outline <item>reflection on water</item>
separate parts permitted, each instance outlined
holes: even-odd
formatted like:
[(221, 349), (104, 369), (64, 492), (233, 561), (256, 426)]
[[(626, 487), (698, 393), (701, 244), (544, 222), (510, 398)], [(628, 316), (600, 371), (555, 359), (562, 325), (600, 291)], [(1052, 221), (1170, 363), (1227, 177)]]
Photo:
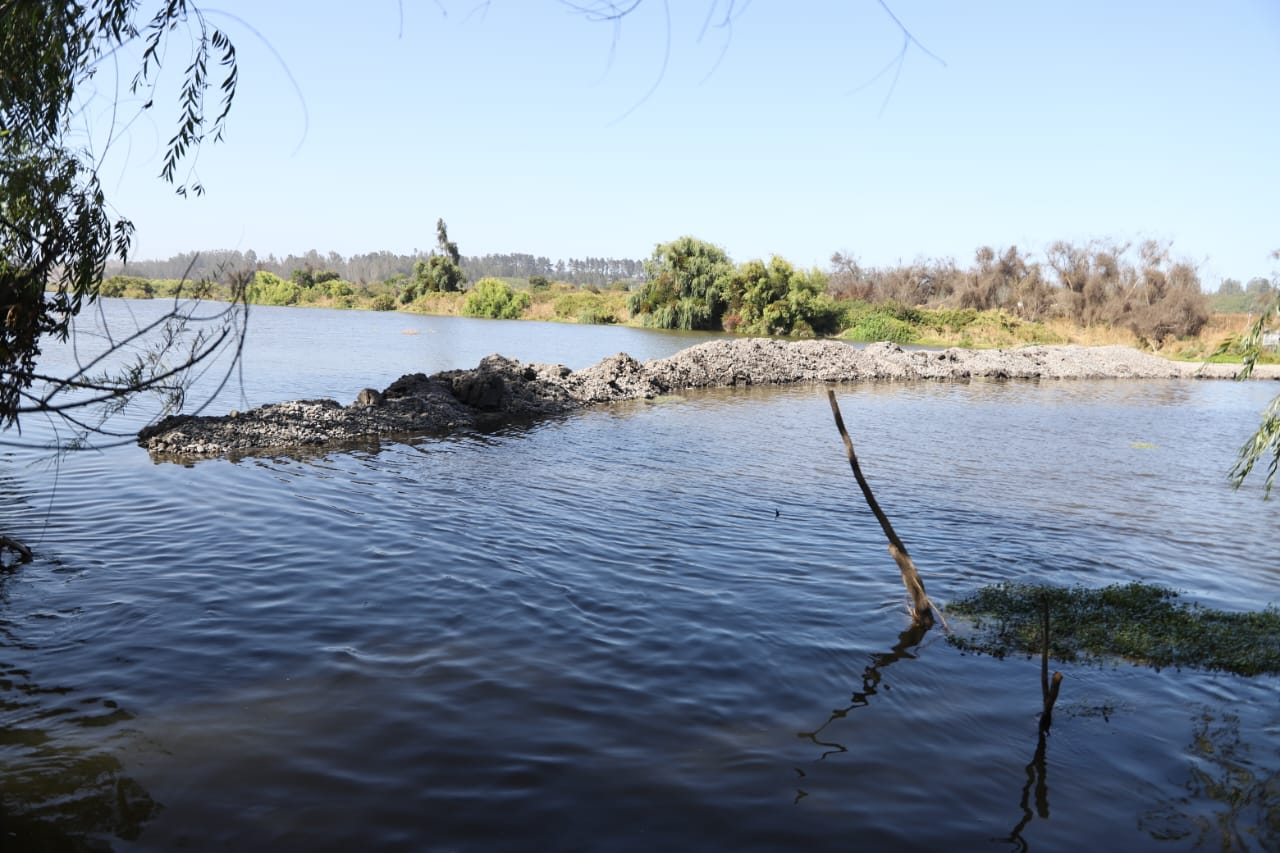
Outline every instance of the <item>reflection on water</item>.
[[(923, 641), (930, 627), (913, 621), (910, 627), (899, 634), (897, 642), (888, 653), (876, 653), (871, 656), (871, 661), (864, 669), (861, 681), (861, 690), (854, 691), (847, 706), (833, 710), (827, 720), (811, 732), (797, 732), (797, 736), (825, 749), (816, 760), (825, 760), (829, 755), (848, 752), (847, 745), (831, 740), (822, 740), (825, 730), (837, 722), (846, 718), (852, 711), (868, 706), (871, 698), (882, 686), (882, 670), (900, 660), (916, 658), (914, 651)], [(796, 800), (807, 795), (802, 790)]]
[[(1188, 847), (1208, 825), (1211, 845), (1227, 803), (1273, 801), (1279, 734), (1273, 711), (1277, 680), (1123, 667), (1072, 669), (1067, 703), (1106, 709), (1062, 720), (1029, 765), (1038, 661), (969, 656), (907, 626), (901, 586), (873, 516), (861, 508), (822, 388), (750, 388), (691, 393), (678, 400), (603, 408), (493, 433), (373, 443), (341, 452), (157, 466), (137, 447), (65, 458), (57, 468), (34, 468), (19, 454), (0, 462), (0, 529), (38, 547), (36, 560), (1, 579), (0, 795), (7, 827), (46, 827), (73, 846), (118, 848), (606, 850), (986, 849), (998, 835), (1043, 851), (1163, 849), (1153, 829)], [(1096, 585), (1137, 578), (1178, 587), (1191, 599), (1234, 610), (1274, 600), (1280, 569), (1273, 557), (1276, 528), (1252, 494), (1232, 492), (1223, 474), (1272, 389), (1235, 383), (856, 384), (841, 390), (843, 412), (869, 480), (894, 483), (891, 514), (939, 602), (995, 580), (1033, 580)], [(252, 356), (245, 391), (259, 402), (314, 395), (344, 398), (408, 371), (470, 365), (492, 350), (529, 360), (560, 360), (581, 329), (555, 326), (518, 338), (525, 326), (461, 324), (437, 333), (399, 334), (417, 318), (267, 312), (282, 349)], [(1215, 753), (1187, 755), (1188, 706), (1231, 710), (1240, 726), (1206, 725)], [(1275, 845), (1267, 811), (1247, 808), (1231, 831)], [(578, 361), (637, 348), (592, 329)], [(1186, 819), (1158, 817), (1161, 802)]]
[[(1037, 729), (1037, 745), (1031, 761), (1025, 767), (1026, 781), (1022, 788), (1019, 805), (1023, 816), (1007, 837), (999, 840), (1011, 842), (1018, 851), (1027, 851), (1030, 845), (1022, 835), (1035, 816), (1047, 821), (1050, 817), (1047, 774), (1047, 741), (1052, 725), (1054, 707), (1058, 697), (1063, 675), (1058, 671), (1049, 676), (1049, 657), (1051, 645), (1051, 633), (1049, 603), (1045, 598), (1042, 602), (1040, 643), (1041, 653), (1040, 683), (1041, 689), (1041, 713)], [(1034, 814), (1030, 806), (1033, 789), (1035, 808)]]
[(1195, 848), (1226, 851), (1271, 850), (1280, 849), (1280, 738), (1280, 718), (1273, 707), (1269, 710), (1271, 742), (1260, 749), (1242, 737), (1240, 715), (1225, 710), (1205, 706), (1194, 720), (1192, 741), (1187, 747), (1188, 771), (1181, 795), (1164, 799), (1158, 807), (1142, 815), (1141, 825), (1156, 840), (1190, 842)]
[[(146, 824), (161, 808), (138, 782), (129, 776), (117, 756), (103, 746), (133, 717), (110, 699), (77, 696), (73, 687), (43, 687), (32, 682), (30, 673), (0, 661), (0, 812), (0, 839), (5, 850), (55, 850), (110, 849), (110, 839), (137, 840)], [(0, 620), (0, 633), (6, 647), (13, 641), (11, 627)]]
[[(1047, 773), (1047, 739), (1048, 731), (1046, 727), (1038, 727), (1037, 745), (1031, 761), (1025, 766), (1026, 782), (1022, 788), (1019, 803), (1022, 817), (1007, 837), (999, 840), (1013, 843), (1015, 849), (1022, 851), (1029, 851), (1029, 844), (1023, 837), (1023, 832), (1035, 817), (1045, 820), (1050, 818)], [(1034, 814), (1031, 808), (1030, 803), (1033, 790), (1035, 807)]]

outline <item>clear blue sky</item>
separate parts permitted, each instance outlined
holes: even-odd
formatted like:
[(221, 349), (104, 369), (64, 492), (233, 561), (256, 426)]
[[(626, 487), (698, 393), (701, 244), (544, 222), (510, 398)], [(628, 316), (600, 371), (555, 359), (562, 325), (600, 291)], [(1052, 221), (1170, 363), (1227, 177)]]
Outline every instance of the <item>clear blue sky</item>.
[[(210, 1), (206, 14), (236, 40), (241, 64), (239, 91), (225, 143), (205, 147), (196, 166), (207, 196), (182, 200), (154, 177), (177, 113), (169, 92), (121, 135), (103, 162), (102, 179), (112, 204), (139, 227), (135, 257), (153, 258), (193, 249), (253, 249), (261, 254), (428, 250), (441, 216), (464, 254), (524, 252), (552, 257), (646, 257), (658, 243), (687, 233), (721, 245), (738, 261), (778, 254), (798, 264), (825, 266), (834, 250), (852, 253), (871, 266), (947, 255), (966, 265), (980, 244), (1041, 250), (1054, 239), (1172, 240), (1174, 254), (1199, 262), (1207, 288), (1226, 275), (1244, 280), (1280, 268), (1268, 255), (1280, 242), (1280, 4), (1272, 0), (1193, 2), (889, 0), (889, 7), (941, 63), (911, 45), (893, 87), (893, 71), (875, 79), (902, 47), (902, 34), (876, 0), (737, 2), (731, 28), (722, 26), (727, 0), (668, 0), (645, 0), (615, 31), (554, 0), (371, 0), (367, 3)], [(99, 135), (107, 122), (105, 97), (87, 111)], [(167, 75), (176, 78), (186, 58), (171, 51)]]

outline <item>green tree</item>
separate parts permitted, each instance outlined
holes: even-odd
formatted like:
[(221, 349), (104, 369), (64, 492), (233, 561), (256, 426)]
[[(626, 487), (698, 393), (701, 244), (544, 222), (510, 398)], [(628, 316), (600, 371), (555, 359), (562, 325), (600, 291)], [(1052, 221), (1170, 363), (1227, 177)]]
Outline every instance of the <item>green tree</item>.
[(417, 261), (414, 266), (414, 284), (419, 291), (453, 292), (462, 290), (466, 280), (461, 265), (461, 259), (457, 243), (449, 241), (446, 224), (442, 218), (437, 220), (437, 250), (432, 252), (425, 261)]
[(828, 282), (826, 274), (816, 270), (807, 272), (796, 269), (784, 259), (774, 256), (767, 265), (758, 259), (741, 265), (730, 280), (728, 291), (730, 313), (725, 325), (737, 331), (752, 334), (810, 336), (835, 332), (839, 313), (832, 299), (826, 293)]
[(495, 278), (485, 278), (477, 282), (473, 289), (467, 293), (463, 308), (463, 315), (470, 317), (500, 319), (518, 319), (524, 310), (531, 305), (532, 299), (529, 293), (524, 291), (516, 291), (504, 282)]
[(286, 280), (268, 271), (257, 271), (246, 290), (246, 298), (248, 302), (258, 304), (284, 306), (297, 304), (301, 298), (304, 289), (296, 281)]
[[(1280, 464), (1280, 396), (1276, 396), (1263, 413), (1259, 427), (1241, 449), (1230, 475), (1236, 488), (1240, 487), (1258, 462), (1270, 456), (1265, 481), (1264, 499), (1270, 496)], [(1237, 347), (1243, 353), (1242, 370), (1236, 375), (1238, 380), (1248, 379), (1267, 345), (1269, 336), (1278, 334), (1277, 329), (1280, 324), (1280, 294), (1277, 294), (1241, 338), (1226, 341), (1218, 348), (1217, 355)], [(1272, 253), (1273, 258), (1280, 260), (1280, 249)]]
[[(81, 309), (100, 295), (105, 263), (113, 254), (126, 258), (133, 236), (133, 224), (110, 211), (85, 134), (83, 88), (105, 62), (117, 63), (117, 50), (136, 39), (142, 47), (141, 64), (133, 78), (129, 92), (145, 96), (154, 90), (162, 61), (181, 60), (183, 51), (169, 35), (177, 30), (189, 42), (189, 58), (179, 95), (177, 129), (164, 151), (160, 176), (181, 194), (204, 192), (193, 171), (180, 175), (179, 168), (207, 137), (219, 141), (235, 94), (237, 77), (235, 50), (227, 36), (207, 22), (197, 6), (184, 0), (165, 0), (149, 17), (141, 12), (142, 0), (96, 0), (56, 3), (33, 0), (0, 0), (0, 319), (0, 427), (18, 426), (21, 416), (36, 412), (53, 413), (73, 425), (77, 442), (103, 427), (72, 415), (81, 407), (104, 404), (109, 415), (144, 390), (162, 393), (166, 409), (181, 406), (194, 367), (235, 339), (240, 326), (233, 310), (221, 314), (213, 334), (203, 329), (188, 336), (194, 317), (178, 305), (158, 323), (127, 338), (128, 352), (137, 353), (122, 372), (96, 376), (81, 368), (67, 376), (46, 376), (36, 369), (43, 337), (66, 340)], [(217, 113), (210, 120), (205, 110), (205, 96), (215, 83), (219, 94)]]
[(1277, 288), (1273, 286), (1272, 282), (1262, 276), (1255, 276), (1245, 285), (1246, 305), (1246, 310), (1250, 312), (1259, 312), (1266, 311), (1268, 306), (1272, 301), (1277, 292)]
[(727, 292), (735, 269), (723, 248), (686, 235), (671, 242), (656, 245), (652, 257), (643, 264), (647, 281), (628, 298), (628, 310), (645, 325), (659, 328), (700, 329), (719, 329), (728, 303)]

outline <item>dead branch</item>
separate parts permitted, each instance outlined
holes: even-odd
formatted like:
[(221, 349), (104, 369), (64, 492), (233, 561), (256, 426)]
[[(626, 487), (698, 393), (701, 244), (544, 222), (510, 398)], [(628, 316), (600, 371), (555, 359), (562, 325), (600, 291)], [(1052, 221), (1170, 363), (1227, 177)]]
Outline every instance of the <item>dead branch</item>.
[(911, 598), (912, 618), (924, 626), (933, 625), (935, 607), (926, 594), (923, 582), (905, 545), (895, 532), (888, 518), (876, 500), (860, 468), (851, 439), (845, 427), (834, 391), (828, 390), (828, 396), (837, 427), (844, 443), (852, 471), (868, 505), (877, 519), (889, 542), (889, 552), (899, 567), (904, 584)]
[(0, 534), (0, 551), (7, 549), (15, 552), (18, 556), (18, 563), (26, 563), (32, 561), (33, 555), (29, 547), (19, 541)]

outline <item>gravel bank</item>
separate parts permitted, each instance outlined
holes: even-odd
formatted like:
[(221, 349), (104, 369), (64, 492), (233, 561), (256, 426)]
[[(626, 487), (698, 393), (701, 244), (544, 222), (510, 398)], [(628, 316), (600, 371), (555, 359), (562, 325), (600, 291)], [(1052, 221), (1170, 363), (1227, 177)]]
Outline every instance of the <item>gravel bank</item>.
[[(562, 413), (588, 405), (661, 396), (690, 389), (744, 385), (874, 381), (963, 381), (975, 378), (1018, 379), (1123, 379), (1231, 378), (1236, 367), (1173, 362), (1126, 347), (1032, 346), (1009, 350), (908, 351), (887, 342), (858, 347), (834, 341), (783, 341), (767, 339), (735, 339), (703, 343), (666, 358), (641, 363), (625, 354), (614, 355), (589, 368), (573, 372), (560, 365), (526, 364), (498, 355), (487, 356), (474, 369), (403, 376), (382, 391), (367, 389), (348, 407), (329, 399), (286, 402), (221, 416), (172, 416), (139, 433), (139, 444), (158, 456), (202, 456), (253, 453), (295, 447), (323, 447), (379, 435), (440, 433)], [(1280, 371), (1273, 366), (1255, 370), (1257, 378), (1280, 379)]]

